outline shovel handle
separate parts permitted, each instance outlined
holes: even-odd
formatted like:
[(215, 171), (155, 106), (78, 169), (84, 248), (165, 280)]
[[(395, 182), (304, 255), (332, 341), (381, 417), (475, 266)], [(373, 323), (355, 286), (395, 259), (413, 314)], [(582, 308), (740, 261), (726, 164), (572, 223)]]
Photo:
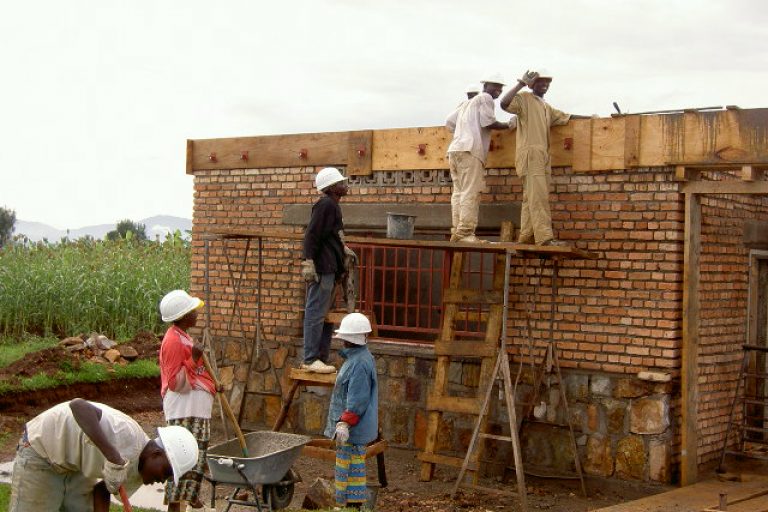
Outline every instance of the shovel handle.
[(129, 500), (126, 492), (124, 486), (121, 485), (119, 488), (119, 494), (125, 511), (132, 512), (132, 507)]
[(249, 457), (247, 446), (245, 439), (235, 416), (225, 395), (218, 391), (220, 384), (217, 376), (214, 372), (206, 354), (202, 354), (202, 358), (206, 370), (213, 380), (216, 388), (219, 399), (226, 414), (230, 420), (233, 426), (241, 447), (244, 457)]

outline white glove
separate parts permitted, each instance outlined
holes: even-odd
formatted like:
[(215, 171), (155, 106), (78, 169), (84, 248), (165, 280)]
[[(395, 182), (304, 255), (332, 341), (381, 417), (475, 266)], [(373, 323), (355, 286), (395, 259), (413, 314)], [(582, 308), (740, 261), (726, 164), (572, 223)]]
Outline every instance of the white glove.
[[(355, 252), (345, 244), (343, 248), (345, 257), (350, 257), (353, 265), (357, 265), (358, 259), (358, 258)], [(350, 270), (348, 267), (346, 270)]]
[(121, 485), (126, 481), (129, 463), (127, 460), (122, 464), (115, 464), (107, 460), (103, 467), (103, 479), (108, 491), (112, 494), (117, 494)]
[(311, 259), (307, 259), (302, 262), (301, 267), (301, 274), (305, 281), (309, 282), (313, 281), (317, 282), (321, 281), (316, 271), (314, 261)]
[(531, 87), (535, 81), (539, 76), (539, 72), (527, 70), (523, 75), (518, 81), (526, 85), (526, 86)]
[(508, 128), (511, 130), (515, 130), (517, 127), (517, 117), (515, 116), (513, 116), (509, 119), (508, 124)]
[(349, 438), (349, 425), (345, 422), (338, 422), (336, 425), (335, 433), (334, 437), (337, 445), (341, 445), (347, 442)]

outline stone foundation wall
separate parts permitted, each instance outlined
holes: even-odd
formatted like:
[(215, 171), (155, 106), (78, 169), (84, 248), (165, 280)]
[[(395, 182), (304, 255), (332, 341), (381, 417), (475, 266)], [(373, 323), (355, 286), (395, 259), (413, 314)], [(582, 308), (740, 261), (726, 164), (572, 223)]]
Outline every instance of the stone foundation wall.
[[(674, 391), (672, 383), (654, 383), (623, 375), (567, 371), (562, 375), (580, 459), (587, 475), (667, 483), (671, 481), (672, 425), (671, 397)], [(372, 341), (370, 348), (376, 359), (380, 390), (380, 425), (384, 437), (393, 446), (424, 449), (427, 423), (426, 399), (434, 369), (435, 359), (429, 348), (391, 342)], [(526, 468), (572, 475), (575, 469), (565, 412), (556, 380), (547, 387), (545, 378), (540, 389), (540, 400), (547, 404), (546, 412), (540, 421), (528, 421), (521, 437)], [(284, 429), (321, 436), (325, 425), (330, 388), (311, 387), (302, 389), (289, 413)], [(439, 429), (437, 452), (462, 457), (466, 452), (474, 427), (474, 416), (444, 414)], [(280, 400), (272, 396), (250, 395), (244, 415), (244, 427), (249, 428), (270, 428), (280, 410)], [(449, 372), (449, 390), (454, 396), (474, 396), (477, 392), (479, 361), (469, 360), (451, 364)], [(296, 339), (289, 347), (273, 345), (270, 353), (283, 389), (288, 389), (287, 369), (300, 363), (301, 341)], [(511, 445), (504, 442), (486, 441), (484, 458), (489, 461), (483, 469), (490, 474), (500, 474), (505, 466), (511, 466)], [(503, 400), (494, 392), (489, 429), (494, 433), (509, 434), (508, 422)], [(242, 363), (235, 347), (240, 345), (236, 339), (224, 342), (231, 349), (222, 369), (222, 379), (227, 389), (233, 390), (234, 370)], [(533, 387), (530, 366), (522, 371), (516, 397), (518, 405), (530, 401)], [(270, 389), (274, 382), (272, 371), (251, 373), (248, 389)], [(513, 379), (520, 366), (513, 358), (512, 367)], [(335, 364), (342, 364), (334, 350)], [(234, 397), (236, 407), (241, 406), (238, 398)]]

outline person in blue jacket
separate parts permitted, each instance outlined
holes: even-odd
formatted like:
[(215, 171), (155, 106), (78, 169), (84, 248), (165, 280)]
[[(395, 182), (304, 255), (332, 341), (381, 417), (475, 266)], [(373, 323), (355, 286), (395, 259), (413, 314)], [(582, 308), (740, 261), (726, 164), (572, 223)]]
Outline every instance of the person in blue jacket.
[(332, 394), (325, 435), (336, 441), (335, 478), (335, 498), (338, 505), (359, 508), (368, 501), (365, 460), (366, 445), (377, 438), (378, 430), (378, 386), (376, 368), (374, 359), (367, 346), (368, 335), (372, 331), (370, 322), (366, 316), (360, 313), (351, 313), (343, 318), (334, 337), (343, 341), (344, 347), (340, 353), (344, 361), (339, 371)]

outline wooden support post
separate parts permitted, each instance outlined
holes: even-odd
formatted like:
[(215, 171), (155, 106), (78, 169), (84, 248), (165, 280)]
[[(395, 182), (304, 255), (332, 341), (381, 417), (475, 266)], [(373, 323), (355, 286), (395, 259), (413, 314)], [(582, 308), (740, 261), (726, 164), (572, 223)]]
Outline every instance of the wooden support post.
[(696, 482), (698, 475), (698, 429), (697, 418), (698, 396), (698, 358), (699, 336), (699, 263), (701, 239), (701, 200), (698, 194), (689, 193), (685, 195), (684, 260), (682, 333), (682, 389), (681, 398), (682, 406), (681, 484), (685, 486)]

